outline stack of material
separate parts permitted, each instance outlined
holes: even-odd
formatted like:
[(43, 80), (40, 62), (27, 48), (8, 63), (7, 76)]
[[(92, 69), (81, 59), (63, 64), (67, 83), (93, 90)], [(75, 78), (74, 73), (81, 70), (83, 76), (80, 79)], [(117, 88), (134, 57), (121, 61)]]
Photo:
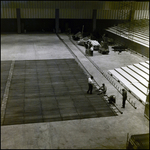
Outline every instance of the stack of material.
[(110, 53), (109, 52), (109, 50), (107, 42), (103, 42), (102, 40), (101, 45), (101, 46), (99, 50), (99, 53), (106, 54)]
[(99, 49), (101, 46), (98, 41), (94, 40), (90, 40), (89, 38), (88, 42), (89, 41), (93, 48), (93, 50), (99, 50)]
[(78, 40), (82, 39), (82, 34), (83, 33), (80, 32), (76, 33), (76, 34), (72, 36), (73, 40), (79, 41)]

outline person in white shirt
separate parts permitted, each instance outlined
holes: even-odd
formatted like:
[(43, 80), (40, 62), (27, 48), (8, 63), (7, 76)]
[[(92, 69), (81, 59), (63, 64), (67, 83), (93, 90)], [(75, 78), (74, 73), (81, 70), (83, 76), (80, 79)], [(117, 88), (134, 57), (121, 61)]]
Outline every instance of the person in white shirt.
[(92, 94), (93, 86), (94, 83), (93, 76), (92, 76), (88, 78), (88, 85), (89, 87), (87, 93), (88, 93)]
[(90, 48), (90, 56), (93, 56), (93, 51), (94, 49), (92, 45)]

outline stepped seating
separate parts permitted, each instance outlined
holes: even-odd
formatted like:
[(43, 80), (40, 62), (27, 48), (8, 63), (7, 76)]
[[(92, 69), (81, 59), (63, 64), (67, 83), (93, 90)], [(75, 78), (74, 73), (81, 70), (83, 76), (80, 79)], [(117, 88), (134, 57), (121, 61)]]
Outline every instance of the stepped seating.
[[(139, 25), (141, 29), (142, 28), (149, 26), (149, 19), (141, 19), (139, 20), (134, 20), (131, 22), (129, 22), (118, 24), (118, 26), (125, 26), (123, 27), (130, 25), (130, 27), (132, 27), (136, 29), (139, 29)], [(129, 23), (130, 23), (130, 24), (129, 25)]]
[(121, 32), (124, 31), (130, 31), (130, 34), (139, 35), (140, 35), (147, 38), (149, 35), (149, 33), (148, 28), (142, 28), (142, 30), (140, 29), (132, 28), (134, 29), (130, 28), (130, 29), (127, 27), (117, 26), (115, 26), (110, 28), (113, 28)]
[[(149, 69), (149, 65), (148, 64), (144, 62), (140, 62), (140, 64), (147, 68), (148, 69)], [(149, 75), (149, 72), (148, 73)]]
[(146, 62), (149, 66), (149, 61), (147, 61)]
[[(145, 61), (147, 62), (140, 62), (139, 64), (129, 65), (124, 67), (118, 68), (116, 68), (112, 70), (108, 70), (108, 73), (112, 76), (119, 82), (140, 101), (141, 101), (144, 105), (146, 101), (146, 97), (148, 93), (149, 78), (149, 74), (147, 71), (147, 73), (145, 72), (147, 68), (141, 65), (142, 64), (146, 64), (145, 66), (149, 67), (148, 66), (149, 61)], [(140, 69), (139, 67), (140, 65)], [(142, 70), (143, 69), (145, 70)]]
[(116, 26), (114, 27), (110, 27), (112, 28), (106, 29), (106, 30), (113, 33), (125, 38), (130, 39), (135, 42), (145, 46), (148, 47), (149, 47), (149, 37), (146, 35), (142, 33), (133, 31), (130, 32), (129, 33), (127, 28), (123, 28), (121, 29), (120, 27), (120, 29)]
[(136, 96), (145, 103), (146, 99), (146, 98), (145, 94), (144, 94), (130, 83), (130, 82), (123, 77), (117, 72), (114, 70), (109, 70), (108, 74), (109, 73), (110, 74), (120, 82), (123, 83), (123, 84), (127, 89), (131, 91), (132, 94)]
[(139, 82), (138, 80), (133, 77), (129, 74), (125, 72), (125, 71), (120, 68), (116, 68), (118, 69), (114, 69), (123, 76), (125, 77), (123, 78), (125, 78), (138, 89), (141, 90), (142, 88), (142, 92), (146, 94), (147, 90), (147, 88), (140, 83)]
[(136, 73), (129, 68), (127, 67), (121, 67), (124, 71), (128, 72), (131, 76), (135, 77), (137, 80), (147, 88), (148, 88), (148, 81), (141, 76)]
[[(111, 27), (117, 30), (119, 29), (119, 31), (121, 31), (122, 33), (126, 34), (126, 35), (129, 34), (131, 36), (131, 35), (136, 37), (139, 37), (140, 36), (141, 39), (144, 39), (148, 41), (148, 36), (147, 33), (146, 34), (144, 32), (138, 30), (138, 31), (136, 31), (134, 30), (134, 31), (128, 30), (128, 28), (125, 27), (125, 28), (121, 28), (120, 27), (118, 28), (116, 25), (115, 27)], [(119, 28), (120, 28), (120, 29)]]
[(143, 19), (141, 20), (136, 20), (131, 22), (129, 26), (129, 22), (127, 23), (118, 24), (117, 26), (109, 27), (109, 28), (105, 30), (115, 34), (128, 39), (140, 44), (144, 46), (149, 47), (149, 25), (148, 20)]
[(126, 66), (128, 67), (134, 71), (138, 74), (142, 76), (142, 77), (148, 81), (149, 81), (149, 75), (148, 75), (143, 71), (142, 71), (135, 66), (137, 65), (130, 65)]
[[(140, 44), (141, 45), (146, 46), (144, 47), (149, 47), (149, 41), (145, 39), (142, 39), (141, 36), (137, 37), (133, 35), (134, 36), (130, 36), (131, 38), (128, 37), (126, 33), (125, 35), (123, 32), (121, 34), (116, 31), (118, 30), (111, 28), (105, 30), (108, 31), (112, 33), (120, 36), (124, 38), (129, 39), (135, 42)], [(139, 37), (140, 37), (140, 38), (139, 39)]]
[[(146, 68), (139, 64), (134, 64), (134, 66), (135, 66), (141, 70), (145, 73), (149, 75), (149, 69)], [(147, 80), (147, 77), (146, 78)]]

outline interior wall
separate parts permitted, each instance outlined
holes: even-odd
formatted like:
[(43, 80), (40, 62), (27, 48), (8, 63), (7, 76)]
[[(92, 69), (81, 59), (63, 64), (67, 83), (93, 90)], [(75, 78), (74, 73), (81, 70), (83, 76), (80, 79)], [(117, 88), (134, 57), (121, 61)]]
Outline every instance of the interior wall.
[(6, 32), (13, 32), (17, 33), (17, 19), (1, 19), (1, 33)]
[[(54, 22), (55, 24), (55, 9), (59, 9), (59, 25), (62, 32), (66, 31), (67, 25), (71, 29), (73, 33), (77, 32), (82, 29), (83, 24), (84, 26), (84, 32), (92, 32), (92, 27), (93, 19), (92, 21), (93, 10), (95, 9), (97, 10), (96, 21), (97, 26), (96, 30), (100, 32), (105, 28), (112, 26), (116, 24), (116, 20), (120, 21), (128, 18), (121, 15), (121, 19), (119, 19), (118, 14), (129, 14), (131, 2), (105, 1), (50, 1), (1, 1), (1, 32), (17, 32), (17, 24), (16, 26), (17, 21), (16, 8), (20, 8), (21, 22), (22, 33), (25, 28), (27, 32), (52, 32), (55, 27)], [(134, 19), (143, 18), (149, 18), (149, 2), (132, 2), (133, 8), (135, 11), (134, 15)]]
[(25, 29), (26, 31), (27, 32), (53, 32), (53, 30), (55, 27), (55, 19), (21, 19), (22, 33)]
[[(26, 31), (27, 32), (53, 32), (53, 29), (55, 29), (55, 19), (21, 19), (21, 32), (23, 33), (25, 29)], [(76, 32), (82, 31), (83, 24), (84, 26), (84, 32), (92, 32), (92, 19), (59, 19), (59, 27), (62, 33), (66, 32), (67, 28), (71, 28), (71, 32), (74, 33), (78, 33)], [(16, 32), (17, 34), (17, 19), (1, 19), (1, 33), (6, 32)], [(96, 22), (96, 31), (101, 33), (102, 31), (108, 27), (112, 26), (117, 23), (118, 23), (118, 20), (113, 20), (97, 19)], [(120, 20), (119, 20), (120, 22), (122, 21)]]

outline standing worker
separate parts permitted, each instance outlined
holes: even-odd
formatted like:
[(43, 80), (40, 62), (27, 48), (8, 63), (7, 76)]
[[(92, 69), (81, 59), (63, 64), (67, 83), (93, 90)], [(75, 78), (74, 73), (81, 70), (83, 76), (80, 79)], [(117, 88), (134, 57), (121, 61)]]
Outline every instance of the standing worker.
[(84, 43), (85, 49), (85, 55), (88, 55), (88, 42), (86, 42)]
[(89, 41), (88, 41), (84, 43), (85, 49), (85, 55), (89, 55)]
[(92, 45), (90, 48), (90, 56), (93, 56), (93, 51), (94, 49)]
[(88, 78), (88, 85), (89, 87), (87, 93), (88, 93), (92, 94), (93, 86), (94, 83), (93, 76), (92, 76)]
[(125, 108), (125, 102), (127, 98), (127, 91), (124, 89), (122, 89), (122, 97), (123, 99), (122, 104), (122, 108)]

